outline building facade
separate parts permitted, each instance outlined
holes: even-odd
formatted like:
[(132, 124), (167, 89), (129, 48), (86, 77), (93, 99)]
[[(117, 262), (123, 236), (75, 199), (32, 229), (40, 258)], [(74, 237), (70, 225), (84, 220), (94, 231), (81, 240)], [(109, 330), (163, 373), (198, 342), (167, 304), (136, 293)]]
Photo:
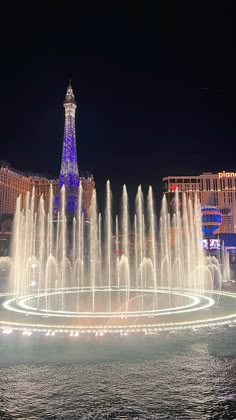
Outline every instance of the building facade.
[(45, 208), (48, 209), (50, 188), (52, 187), (54, 194), (58, 188), (58, 179), (49, 179), (45, 177), (36, 175), (27, 174), (23, 172), (13, 169), (9, 163), (5, 162), (1, 162), (0, 165), (0, 216), (3, 214), (14, 214), (15, 210), (17, 197), (21, 194), (22, 202), (22, 206), (24, 206), (26, 195), (28, 191), (32, 192), (33, 188), (35, 189), (36, 203), (37, 207), (37, 200), (42, 195), (44, 196), (45, 204)]
[(89, 175), (85, 177), (80, 177), (80, 181), (82, 186), (83, 192), (83, 205), (87, 215), (89, 215), (89, 211), (91, 203), (93, 191), (95, 186), (95, 182), (93, 176), (91, 175)]
[[(24, 206), (26, 195), (28, 191), (31, 193), (34, 187), (36, 200), (36, 208), (41, 195), (43, 195), (45, 204), (45, 210), (47, 211), (49, 204), (50, 189), (52, 189), (54, 195), (58, 194), (60, 186), (59, 187), (58, 179), (49, 179), (45, 177), (36, 175), (30, 175), (12, 168), (10, 164), (2, 161), (0, 164), (0, 217), (4, 214), (15, 214), (16, 200), (20, 194), (22, 198), (22, 207)], [(81, 177), (80, 180), (83, 190), (84, 202), (84, 206), (88, 214), (95, 183), (92, 175), (88, 175), (85, 177)]]
[(163, 178), (164, 188), (164, 194), (166, 194), (170, 209), (173, 203), (176, 189), (177, 188), (180, 195), (184, 193), (193, 200), (196, 193), (202, 206), (210, 205), (219, 208), (222, 215), (222, 223), (218, 230), (214, 233), (236, 233), (236, 173), (223, 171), (216, 174), (210, 173), (204, 173), (198, 176), (170, 176)]

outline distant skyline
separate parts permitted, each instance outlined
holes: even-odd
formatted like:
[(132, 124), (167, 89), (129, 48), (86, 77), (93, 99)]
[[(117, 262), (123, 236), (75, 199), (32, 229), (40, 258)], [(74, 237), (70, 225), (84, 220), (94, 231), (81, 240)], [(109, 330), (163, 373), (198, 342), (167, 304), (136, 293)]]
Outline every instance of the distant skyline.
[(115, 194), (120, 194), (123, 182), (133, 192), (140, 183), (147, 189), (150, 183), (159, 196), (162, 191), (162, 176), (183, 174), (199, 174), (206, 171), (236, 170), (235, 159), (236, 116), (235, 95), (236, 91), (234, 58), (233, 13), (228, 6), (177, 5), (172, 2), (159, 2), (157, 6), (147, 6), (131, 8), (112, 5), (108, 8), (97, 7), (91, 10), (62, 1), (57, 3), (31, 5), (26, 11), (20, 3), (11, 17), (11, 26), (7, 19), (1, 28), (2, 49), (1, 58), (1, 140), (0, 159), (9, 161), (17, 169), (59, 176), (62, 148), (64, 121), (63, 102), (69, 79), (71, 79), (78, 107), (76, 114), (76, 127), (79, 170), (93, 172), (98, 190), (102, 191), (105, 181), (109, 178)]

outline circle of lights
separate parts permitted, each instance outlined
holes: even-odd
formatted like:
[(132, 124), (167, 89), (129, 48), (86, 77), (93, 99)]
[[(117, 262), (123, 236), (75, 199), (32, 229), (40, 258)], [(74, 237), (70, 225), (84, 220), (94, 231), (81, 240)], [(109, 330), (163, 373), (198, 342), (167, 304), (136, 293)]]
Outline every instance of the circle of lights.
[[(190, 312), (208, 308), (214, 304), (214, 300), (212, 298), (205, 296), (196, 294), (192, 294), (188, 291), (181, 291), (174, 289), (148, 289), (126, 288), (112, 289), (100, 287), (92, 290), (91, 288), (66, 288), (55, 291), (45, 291), (42, 293), (37, 293), (17, 298), (15, 297), (5, 301), (3, 305), (4, 308), (11, 311), (23, 314), (41, 316), (71, 318), (112, 318), (127, 317), (125, 318), (169, 315)], [(31, 301), (42, 298), (58, 295), (81, 293), (95, 293), (97, 292), (101, 292), (106, 294), (112, 292), (118, 292), (148, 294), (169, 294), (187, 298), (191, 301), (188, 304), (179, 306), (169, 307), (161, 309), (155, 308), (155, 309), (129, 310), (116, 312), (108, 311), (69, 311), (61, 310), (39, 309), (29, 304)]]
[[(203, 318), (195, 316), (193, 319), (172, 321), (171, 317), (169, 322), (157, 322), (156, 317), (151, 317), (155, 319), (150, 322), (145, 320), (144, 323), (119, 325), (70, 325), (65, 322), (62, 324), (50, 323), (36, 323), (32, 321), (23, 322), (18, 319), (0, 319), (0, 329), (5, 334), (9, 334), (14, 331), (20, 332), (26, 336), (30, 336), (35, 333), (42, 333), (49, 336), (53, 336), (56, 334), (60, 334), (78, 337), (82, 334), (100, 336), (107, 334), (115, 334), (124, 335), (144, 333), (145, 334), (156, 334), (160, 332), (171, 332), (183, 330), (191, 330), (196, 331), (200, 328), (215, 328), (221, 326), (236, 326), (236, 312), (233, 305), (232, 311), (219, 314), (212, 312), (206, 312), (210, 315)], [(222, 308), (223, 310), (227, 308), (228, 302), (235, 303), (236, 293), (210, 290), (204, 293), (216, 296), (216, 308), (221, 298), (227, 299)], [(5, 301), (1, 305), (4, 310), (5, 304), (11, 300), (12, 293), (1, 293), (0, 296), (1, 301)], [(213, 303), (209, 306), (213, 307), (214, 300), (212, 299)], [(192, 296), (197, 296), (193, 292)], [(210, 311), (209, 307), (205, 310)]]

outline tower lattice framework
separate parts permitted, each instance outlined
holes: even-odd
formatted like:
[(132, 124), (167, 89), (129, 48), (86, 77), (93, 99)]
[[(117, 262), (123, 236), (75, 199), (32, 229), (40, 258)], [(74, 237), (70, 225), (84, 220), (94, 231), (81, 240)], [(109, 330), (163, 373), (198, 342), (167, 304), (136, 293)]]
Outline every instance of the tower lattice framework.
[(63, 149), (62, 154), (61, 167), (59, 179), (59, 185), (61, 188), (64, 184), (66, 188), (71, 189), (78, 188), (80, 181), (78, 168), (77, 155), (76, 145), (75, 122), (75, 112), (77, 107), (71, 83), (69, 83), (64, 101), (65, 115), (64, 137), (63, 142)]
[(76, 141), (75, 124), (75, 114), (77, 106), (74, 95), (72, 87), (70, 82), (68, 86), (64, 102), (65, 114), (65, 118), (64, 133), (61, 166), (59, 180), (59, 188), (65, 186), (67, 199), (67, 211), (71, 213), (75, 212), (77, 208), (77, 198), (78, 188), (80, 183), (80, 179), (79, 175), (77, 157)]

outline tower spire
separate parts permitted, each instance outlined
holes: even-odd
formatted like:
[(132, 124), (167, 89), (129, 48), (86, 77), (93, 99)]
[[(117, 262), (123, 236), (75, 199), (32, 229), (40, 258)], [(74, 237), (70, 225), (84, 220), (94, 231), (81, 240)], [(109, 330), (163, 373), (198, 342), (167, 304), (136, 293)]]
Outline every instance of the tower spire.
[(77, 106), (74, 95), (70, 79), (67, 89), (64, 102), (65, 113), (65, 117), (64, 134), (62, 156), (60, 173), (59, 180), (59, 186), (60, 188), (64, 185), (67, 190), (75, 190), (79, 187), (80, 181), (78, 169), (77, 154), (76, 145), (75, 122), (75, 113)]

